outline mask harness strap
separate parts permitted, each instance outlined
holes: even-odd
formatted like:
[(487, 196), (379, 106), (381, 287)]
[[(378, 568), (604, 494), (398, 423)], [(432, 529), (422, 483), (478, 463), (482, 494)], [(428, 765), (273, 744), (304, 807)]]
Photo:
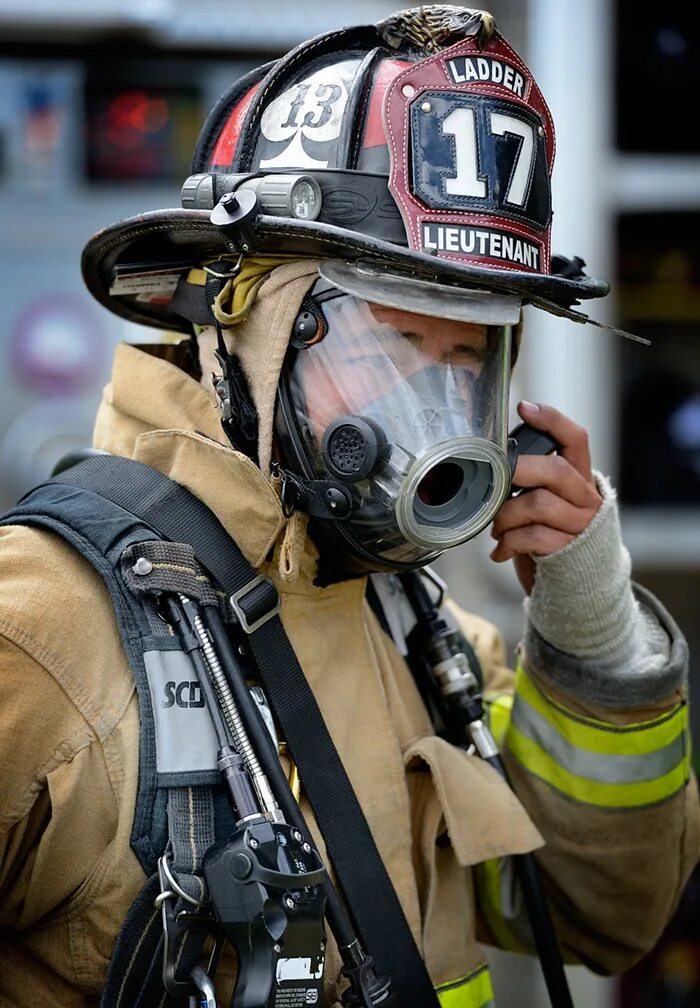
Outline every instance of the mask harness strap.
[[(467, 749), (472, 743), (481, 758), (490, 764), (508, 784), (508, 777), (497, 746), (489, 727), (481, 696), (483, 687), (480, 664), (475, 652), (462, 633), (447, 623), (439, 613), (442, 597), (434, 604), (419, 571), (399, 575), (402, 585), (418, 622), (408, 638), (409, 663), (418, 687), (429, 709), (437, 713), (452, 743)], [(532, 853), (511, 856), (520, 882), (537, 952), (539, 956), (551, 1004), (555, 1008), (573, 1008), (560, 950), (545, 897), (538, 866)]]
[(223, 335), (222, 327), (214, 309), (217, 299), (226, 285), (236, 277), (241, 267), (242, 257), (234, 264), (224, 259), (203, 268), (207, 277), (204, 289), (204, 297), (211, 322), (215, 325), (217, 337), (217, 347), (215, 355), (221, 368), (221, 376), (212, 376), (215, 391), (221, 403), (221, 422), (223, 430), (233, 447), (249, 457), (257, 464), (258, 458), (258, 417), (239, 358), (227, 348)]
[(248, 386), (247, 380), (238, 356), (227, 349), (220, 320), (216, 315), (215, 304), (224, 288), (237, 277), (241, 270), (243, 259), (240, 255), (235, 263), (225, 258), (190, 271), (190, 276), (181, 278), (171, 304), (174, 311), (195, 326), (214, 326), (217, 334), (217, 346), (215, 354), (222, 373), (212, 375), (212, 382), (217, 396), (220, 401), (222, 427), (231, 445), (258, 464), (258, 417)]

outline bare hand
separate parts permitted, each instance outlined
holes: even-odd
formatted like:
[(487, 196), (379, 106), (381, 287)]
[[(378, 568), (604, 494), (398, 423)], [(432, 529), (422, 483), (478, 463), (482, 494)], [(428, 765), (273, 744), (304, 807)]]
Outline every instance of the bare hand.
[(518, 404), (518, 411), (523, 420), (535, 428), (549, 434), (562, 446), (558, 454), (545, 456), (523, 455), (518, 459), (513, 480), (518, 486), (537, 488), (507, 501), (497, 515), (491, 534), (499, 542), (490, 555), (496, 563), (514, 559), (516, 573), (525, 592), (529, 595), (535, 583), (536, 566), (532, 557), (550, 555), (570, 542), (588, 526), (603, 502), (593, 478), (586, 430), (550, 406), (530, 404), (524, 401)]

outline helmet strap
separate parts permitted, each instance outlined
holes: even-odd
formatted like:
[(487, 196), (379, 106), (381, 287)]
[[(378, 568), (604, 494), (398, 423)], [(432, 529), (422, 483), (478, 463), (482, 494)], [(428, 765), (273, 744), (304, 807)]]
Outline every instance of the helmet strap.
[(233, 447), (258, 463), (258, 415), (250, 393), (247, 380), (238, 357), (227, 350), (220, 323), (215, 321), (217, 336), (217, 347), (215, 355), (221, 367), (221, 375), (212, 375), (214, 388), (221, 405), (222, 414), (221, 419), (222, 428)]

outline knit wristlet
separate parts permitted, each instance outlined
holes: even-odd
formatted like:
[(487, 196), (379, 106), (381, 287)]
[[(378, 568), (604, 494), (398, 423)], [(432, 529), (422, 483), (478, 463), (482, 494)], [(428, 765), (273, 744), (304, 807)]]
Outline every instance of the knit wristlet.
[(534, 590), (525, 604), (528, 621), (525, 644), (528, 659), (558, 685), (596, 703), (614, 707), (631, 706), (630, 688), (634, 689), (636, 702), (652, 702), (662, 698), (682, 683), (686, 672), (684, 657), (687, 648), (678, 628), (663, 607), (649, 593), (632, 585), (630, 556), (622, 542), (616, 494), (606, 477), (594, 473), (603, 503), (588, 527), (568, 545), (548, 556), (535, 558), (537, 570)]

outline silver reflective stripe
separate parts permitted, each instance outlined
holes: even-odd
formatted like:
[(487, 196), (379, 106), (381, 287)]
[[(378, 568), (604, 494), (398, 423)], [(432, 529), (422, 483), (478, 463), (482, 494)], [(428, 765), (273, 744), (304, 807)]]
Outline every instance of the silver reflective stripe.
[(502, 915), (517, 940), (525, 949), (534, 950), (534, 940), (521, 889), (512, 856), (499, 858), (498, 864), (500, 907)]
[(156, 747), (156, 765), (158, 773), (183, 773), (217, 769), (217, 747), (216, 738), (198, 681), (188, 657), (181, 651), (153, 651), (143, 652), (155, 723)]
[(680, 764), (684, 757), (686, 743), (682, 733), (668, 745), (652, 753), (636, 755), (622, 755), (600, 754), (578, 748), (569, 742), (537, 711), (530, 706), (520, 695), (516, 694), (511, 715), (512, 724), (531, 740), (539, 745), (562, 767), (575, 775), (605, 784), (624, 784), (654, 780), (663, 776)]

